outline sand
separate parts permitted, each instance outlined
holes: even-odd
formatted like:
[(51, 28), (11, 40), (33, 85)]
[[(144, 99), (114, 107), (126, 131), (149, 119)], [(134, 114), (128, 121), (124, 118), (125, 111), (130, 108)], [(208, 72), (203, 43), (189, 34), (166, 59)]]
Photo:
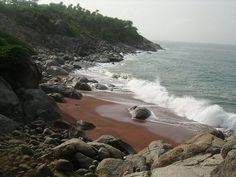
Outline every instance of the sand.
[[(154, 123), (146, 121), (137, 121), (130, 119), (127, 111), (124, 105), (111, 102), (89, 96), (85, 96), (80, 100), (66, 98), (66, 103), (58, 103), (59, 106), (66, 120), (74, 124), (78, 120), (85, 120), (91, 122), (96, 125), (95, 129), (88, 131), (89, 136), (93, 139), (95, 139), (102, 135), (112, 135), (125, 141), (130, 144), (138, 151), (142, 149), (147, 146), (151, 141), (158, 140), (162, 140), (175, 146), (180, 143), (192, 136), (193, 132), (178, 127), (162, 124)], [(102, 112), (109, 112), (109, 117), (102, 116)], [(114, 113), (114, 116), (111, 114)]]

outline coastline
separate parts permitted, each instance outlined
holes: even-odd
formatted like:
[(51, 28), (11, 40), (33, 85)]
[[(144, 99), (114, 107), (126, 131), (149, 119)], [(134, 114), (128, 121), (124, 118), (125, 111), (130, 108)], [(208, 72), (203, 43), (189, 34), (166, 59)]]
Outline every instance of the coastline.
[[(67, 98), (65, 103), (58, 103), (59, 108), (60, 108), (64, 116), (65, 120), (74, 123), (78, 120), (84, 120), (95, 124), (96, 128), (88, 132), (89, 136), (93, 139), (95, 139), (102, 135), (106, 134), (112, 135), (116, 137), (124, 140), (133, 146), (137, 151), (141, 150), (153, 141), (156, 140), (162, 140), (167, 143), (171, 144), (172, 146), (176, 146), (181, 143), (190, 138), (197, 132), (195, 131), (187, 130), (177, 126), (154, 122), (148, 121), (142, 121), (132, 120), (127, 112), (128, 106), (123, 104), (105, 100), (95, 96), (88, 95), (79, 100)], [(120, 97), (115, 93), (111, 93), (115, 97)]]

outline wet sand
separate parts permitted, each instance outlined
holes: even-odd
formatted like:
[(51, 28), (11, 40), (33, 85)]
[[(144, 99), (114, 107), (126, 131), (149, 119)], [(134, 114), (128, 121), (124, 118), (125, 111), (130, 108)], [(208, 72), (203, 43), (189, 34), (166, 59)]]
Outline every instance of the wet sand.
[(151, 141), (156, 140), (162, 140), (175, 146), (178, 144), (191, 137), (195, 132), (188, 130), (182, 128), (182, 127), (165, 124), (156, 122), (146, 121), (139, 121), (131, 119), (127, 111), (128, 105), (121, 104), (103, 100), (90, 96), (85, 96), (80, 100), (66, 98), (66, 103), (58, 103), (59, 106), (66, 120), (74, 124), (78, 120), (85, 120), (91, 122), (96, 125), (95, 129), (89, 131), (88, 133), (92, 139), (95, 139), (102, 135), (112, 135), (116, 137), (120, 138), (130, 144), (138, 151), (142, 149), (148, 145)]

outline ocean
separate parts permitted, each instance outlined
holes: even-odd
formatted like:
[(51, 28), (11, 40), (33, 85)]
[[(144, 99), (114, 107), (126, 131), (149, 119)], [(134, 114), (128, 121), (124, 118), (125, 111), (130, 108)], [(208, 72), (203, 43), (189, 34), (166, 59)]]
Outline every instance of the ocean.
[(101, 64), (83, 71), (78, 71), (78, 74), (83, 74), (95, 78), (101, 82), (108, 85), (112, 84), (113, 92), (133, 93), (135, 98), (140, 99), (146, 102), (165, 108), (179, 116), (204, 124), (218, 128), (222, 128), (225, 130), (232, 130), (236, 131), (236, 46), (230, 45), (208, 44), (185, 43), (179, 42), (157, 42), (166, 50), (160, 50), (157, 52), (136, 52), (138, 54), (126, 55), (123, 62), (112, 64)]

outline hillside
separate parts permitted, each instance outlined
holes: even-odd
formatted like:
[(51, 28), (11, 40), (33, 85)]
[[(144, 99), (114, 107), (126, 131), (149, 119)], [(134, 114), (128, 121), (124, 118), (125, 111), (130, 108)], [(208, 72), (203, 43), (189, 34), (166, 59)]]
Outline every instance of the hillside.
[(62, 3), (58, 4), (40, 5), (34, 1), (18, 0), (15, 1), (11, 0), (6, 0), (4, 1), (0, 1), (0, 30), (13, 34), (29, 43), (36, 48), (41, 47), (63, 51), (68, 51), (76, 53), (82, 56), (86, 56), (95, 53), (106, 51), (131, 52), (138, 49), (155, 51), (161, 48), (160, 46), (149, 41), (139, 34), (136, 27), (133, 26), (132, 22), (104, 16), (97, 12), (91, 12), (82, 8), (78, 5), (74, 6), (72, 5), (66, 6)]

